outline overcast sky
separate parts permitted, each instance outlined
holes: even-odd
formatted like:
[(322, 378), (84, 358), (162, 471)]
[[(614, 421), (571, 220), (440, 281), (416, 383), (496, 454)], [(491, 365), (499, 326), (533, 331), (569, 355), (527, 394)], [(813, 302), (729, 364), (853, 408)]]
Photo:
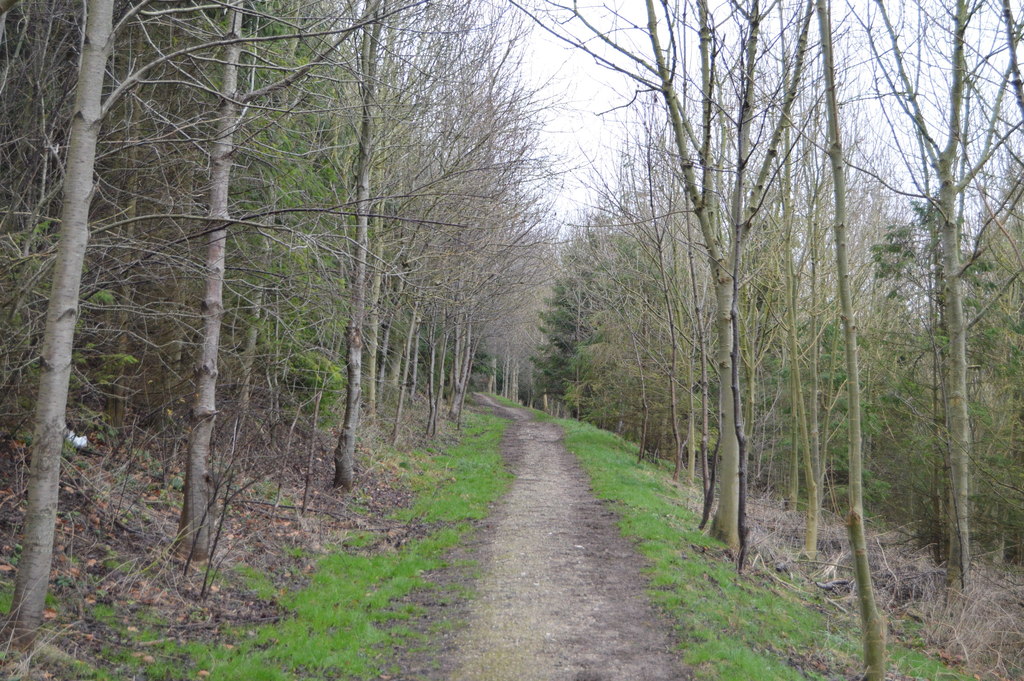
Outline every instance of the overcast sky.
[(592, 164), (607, 168), (623, 133), (623, 121), (626, 113), (622, 108), (632, 96), (632, 89), (623, 77), (595, 64), (591, 57), (566, 45), (534, 25), (526, 57), (527, 79), (541, 87), (541, 97), (553, 105), (545, 114), (545, 127), (542, 141), (551, 153), (561, 158), (565, 168), (564, 185), (557, 198), (557, 206), (560, 214), (573, 213), (590, 202), (591, 193), (587, 186)]

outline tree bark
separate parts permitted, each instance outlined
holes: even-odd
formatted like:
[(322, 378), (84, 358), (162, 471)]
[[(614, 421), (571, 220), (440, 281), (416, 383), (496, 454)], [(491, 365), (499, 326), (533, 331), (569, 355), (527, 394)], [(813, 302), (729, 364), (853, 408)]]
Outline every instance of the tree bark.
[[(212, 143), (209, 202), (209, 216), (216, 227), (208, 233), (205, 292), (201, 306), (203, 329), (199, 360), (196, 369), (196, 396), (192, 412), (193, 425), (190, 433), (185, 475), (184, 500), (175, 542), (178, 552), (190, 560), (205, 561), (209, 558), (211, 537), (209, 519), (212, 504), (213, 486), (209, 470), (211, 443), (217, 413), (216, 398), (218, 367), (219, 341), (224, 310), (223, 299), (226, 253), (227, 228), (230, 220), (229, 207), (229, 191), (234, 149), (234, 133), (239, 122), (238, 95), (238, 67), (243, 45), (236, 40), (225, 47), (216, 133)], [(239, 0), (229, 3), (227, 31), (224, 38), (229, 41), (241, 37), (242, 21)]]
[(405, 402), (407, 382), (409, 375), (410, 364), (415, 361), (413, 353), (413, 343), (418, 338), (419, 328), (419, 305), (418, 300), (414, 305), (403, 355), (403, 365), (401, 373), (401, 382), (398, 393), (398, 398), (391, 440), (392, 447), (396, 444), (399, 438), (401, 423)]
[(487, 392), (493, 394), (495, 393), (497, 385), (496, 381), (497, 375), (497, 356), (492, 354), (490, 364), (490, 373), (488, 379), (488, 383)]
[[(702, 234), (711, 267), (715, 290), (717, 339), (714, 355), (719, 384), (720, 436), (719, 504), (711, 532), (734, 549), (740, 548), (740, 445), (735, 435), (737, 423), (736, 412), (728, 388), (731, 383), (730, 357), (733, 346), (733, 271), (735, 251), (728, 255), (722, 246), (715, 215), (711, 171), (717, 164), (711, 157), (712, 124), (714, 107), (714, 68), (713, 32), (706, 2), (698, 3), (700, 30), (702, 125), (699, 139), (685, 113), (674, 84), (674, 73), (658, 33), (659, 22), (654, 0), (646, 0), (648, 31), (660, 93), (666, 105), (687, 197)], [(764, 160), (750, 189), (750, 195), (743, 203), (741, 225), (745, 231), (760, 206), (766, 187), (801, 79), (812, 0), (808, 0), (808, 8), (795, 51), (793, 75), (784, 97), (779, 118), (771, 135)], [(752, 75), (756, 60), (758, 24), (761, 19), (756, 1), (754, 8), (747, 11), (751, 24), (745, 47), (743, 66)], [(752, 106), (752, 95), (745, 91), (738, 121), (742, 125), (749, 113), (746, 107)], [(702, 141), (697, 163), (691, 159), (690, 139)], [(744, 197), (746, 187), (734, 188), (734, 196)], [(700, 166), (704, 174), (699, 182), (695, 171)], [(731, 222), (736, 227), (735, 208)]]
[(248, 412), (250, 406), (253, 384), (253, 373), (259, 337), (259, 321), (261, 317), (263, 294), (261, 290), (257, 295), (253, 317), (246, 331), (246, 341), (241, 360), (241, 391), (239, 401), (239, 410), (243, 416)]
[(351, 286), (350, 301), (351, 314), (346, 334), (347, 356), (347, 379), (345, 409), (341, 433), (334, 453), (335, 467), (333, 486), (348, 491), (353, 488), (355, 448), (360, 422), (362, 382), (363, 330), (366, 313), (367, 266), (369, 252), (370, 174), (373, 154), (375, 77), (381, 22), (377, 21), (368, 27), (364, 26), (361, 48), (361, 121), (356, 165), (357, 187), (356, 201), (358, 210), (354, 251), (355, 265)]
[(472, 364), (477, 342), (473, 334), (472, 325), (467, 318), (465, 326), (465, 333), (461, 348), (462, 352), (461, 356), (456, 355), (453, 363), (460, 368), (456, 373), (457, 379), (453, 389), (452, 403), (450, 407), (448, 418), (457, 424), (461, 425), (461, 417), (472, 369)]
[[(735, 466), (736, 484), (736, 531), (739, 542), (737, 558), (737, 566), (739, 570), (743, 568), (747, 546), (746, 508), (747, 474), (747, 462), (746, 441), (739, 376), (740, 362), (739, 283), (741, 271), (744, 235), (748, 228), (747, 209), (744, 204), (746, 188), (746, 176), (751, 127), (753, 119), (754, 75), (759, 46), (760, 26), (760, 8), (756, 0), (750, 14), (750, 31), (746, 41), (743, 80), (743, 93), (737, 120), (736, 174), (731, 209), (733, 248), (731, 262), (729, 323), (731, 327), (731, 346), (729, 356), (729, 380), (733, 419), (737, 446)], [(725, 528), (716, 515), (716, 525), (722, 532), (732, 532), (732, 527)]]
[[(87, 18), (66, 162), (60, 236), (48, 306), (40, 363), (41, 373), (36, 403), (28, 489), (28, 502), (23, 529), (22, 549), (10, 612), (5, 625), (5, 633), (14, 646), (25, 650), (33, 643), (42, 620), (51, 567), (58, 500), (61, 456), (66, 430), (66, 410), (82, 273), (89, 236), (89, 213), (93, 191), (97, 140), (101, 125), (101, 102), (106, 66), (112, 47), (113, 0), (89, 0), (86, 7)], [(4, 12), (15, 4), (6, 0), (0, 7)]]
[(947, 358), (947, 410), (949, 425), (948, 463), (950, 479), (950, 502), (949, 553), (946, 578), (948, 588), (961, 590), (967, 587), (971, 562), (970, 535), (970, 459), (972, 450), (967, 381), (967, 324), (964, 318), (961, 254), (961, 230), (956, 201), (959, 189), (954, 178), (954, 165), (961, 142), (961, 114), (966, 83), (965, 36), (968, 19), (967, 2), (958, 0), (956, 4), (949, 128), (947, 142), (938, 160), (936, 170), (940, 184), (937, 206), (939, 215), (942, 256), (944, 311), (949, 347)]
[(366, 406), (367, 416), (372, 419), (376, 414), (377, 406), (378, 368), (378, 356), (380, 332), (380, 307), (382, 274), (377, 262), (380, 258), (379, 247), (374, 248), (374, 266), (370, 285), (368, 305), (369, 310), (366, 333)]
[(804, 554), (813, 561), (817, 556), (818, 532), (820, 509), (820, 462), (811, 446), (806, 405), (803, 390), (803, 380), (800, 364), (800, 349), (797, 336), (798, 281), (793, 260), (793, 230), (791, 225), (787, 247), (787, 265), (788, 317), (787, 332), (790, 360), (792, 417), (794, 426), (793, 433), (793, 465), (790, 470), (789, 504), (792, 510), (797, 508), (800, 468), (802, 463), (807, 497), (805, 515)]
[(835, 210), (833, 222), (837, 267), (837, 277), (844, 333), (847, 371), (849, 478), (849, 509), (847, 525), (854, 562), (867, 681), (884, 681), (886, 673), (886, 623), (875, 602), (863, 524), (861, 405), (856, 320), (851, 293), (846, 236), (846, 182), (833, 57), (831, 24), (827, 0), (817, 0), (817, 8), (823, 65), (828, 126), (828, 151), (833, 179)]

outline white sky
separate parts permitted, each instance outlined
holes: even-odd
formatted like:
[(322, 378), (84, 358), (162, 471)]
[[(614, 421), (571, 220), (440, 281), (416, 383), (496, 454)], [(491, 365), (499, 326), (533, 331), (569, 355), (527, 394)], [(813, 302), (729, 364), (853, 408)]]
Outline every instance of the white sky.
[(564, 168), (564, 184), (554, 202), (559, 212), (565, 218), (592, 202), (588, 176), (592, 174), (591, 164), (607, 169), (623, 135), (623, 123), (626, 113), (622, 108), (632, 98), (632, 86), (624, 77), (594, 63), (590, 56), (561, 42), (539, 27), (534, 26), (526, 56), (526, 76), (529, 82), (541, 87), (540, 97), (554, 106), (544, 114), (545, 123), (542, 142), (550, 153), (559, 159), (558, 167)]

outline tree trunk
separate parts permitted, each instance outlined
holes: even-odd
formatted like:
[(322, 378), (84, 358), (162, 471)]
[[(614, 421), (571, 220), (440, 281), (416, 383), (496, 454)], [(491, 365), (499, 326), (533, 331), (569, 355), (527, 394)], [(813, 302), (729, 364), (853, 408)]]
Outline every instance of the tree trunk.
[(418, 338), (419, 328), (419, 302), (414, 304), (405, 346), (403, 356), (401, 379), (393, 429), (391, 439), (392, 447), (398, 442), (405, 401), (407, 381), (409, 377), (409, 366), (415, 361), (413, 355), (413, 343)]
[(382, 277), (381, 270), (377, 263), (380, 257), (380, 245), (374, 248), (374, 265), (367, 304), (369, 311), (366, 329), (366, 408), (367, 416), (372, 419), (376, 414), (377, 404), (378, 368), (378, 355), (380, 331), (380, 304)]
[(358, 208), (354, 249), (355, 265), (351, 286), (350, 303), (351, 314), (346, 334), (347, 357), (347, 379), (345, 409), (341, 433), (334, 453), (335, 467), (333, 486), (348, 491), (353, 488), (355, 448), (360, 423), (363, 349), (363, 329), (366, 313), (367, 261), (369, 254), (370, 175), (373, 151), (374, 119), (373, 106), (378, 45), (381, 28), (381, 21), (362, 28), (360, 93), (361, 97), (361, 118), (356, 167), (357, 187), (356, 204)]
[(636, 333), (632, 333), (631, 338), (635, 359), (637, 364), (640, 381), (641, 413), (641, 429), (639, 438), (638, 461), (642, 461), (646, 453), (648, 445), (648, 435), (650, 412), (650, 406), (647, 393), (646, 378), (643, 361), (640, 352)]
[(501, 396), (507, 399), (511, 399), (511, 387), (510, 383), (511, 377), (511, 360), (508, 348), (506, 343), (504, 362), (503, 365), (503, 375)]
[(241, 360), (241, 391), (239, 401), (239, 410), (244, 419), (250, 407), (253, 384), (253, 370), (258, 346), (259, 332), (259, 322), (261, 314), (263, 295), (262, 289), (257, 295), (254, 316), (246, 331), (246, 343)]
[(838, 286), (844, 332), (847, 372), (849, 459), (849, 509), (847, 524), (854, 565), (863, 638), (863, 647), (867, 681), (884, 681), (886, 673), (886, 624), (875, 602), (863, 524), (861, 407), (856, 320), (851, 292), (846, 237), (846, 183), (832, 51), (832, 31), (827, 0), (816, 0), (821, 40), (821, 50), (826, 89), (826, 105), (828, 117), (828, 152), (833, 178), (835, 209), (833, 225), (836, 253)]
[[(751, 13), (750, 32), (745, 43), (744, 73), (743, 80), (744, 90), (737, 119), (738, 135), (736, 149), (736, 173), (731, 210), (733, 237), (731, 262), (729, 323), (731, 327), (731, 346), (729, 356), (729, 381), (736, 441), (736, 532), (739, 541), (737, 557), (737, 568), (742, 571), (747, 547), (746, 506), (747, 478), (747, 462), (746, 439), (740, 380), (740, 364), (742, 360), (740, 353), (739, 286), (741, 271), (744, 235), (747, 228), (747, 210), (745, 206), (746, 178), (754, 93), (754, 77), (756, 60), (758, 53), (760, 17), (756, 0)], [(733, 528), (720, 523), (717, 528), (727, 535)]]
[(948, 465), (950, 480), (950, 504), (949, 551), (946, 579), (948, 588), (964, 590), (968, 584), (971, 558), (970, 539), (970, 460), (972, 448), (968, 403), (967, 370), (967, 324), (964, 318), (961, 263), (961, 229), (956, 203), (958, 188), (954, 179), (954, 164), (961, 141), (961, 123), (966, 73), (964, 36), (968, 19), (967, 2), (958, 0), (956, 4), (949, 130), (947, 143), (938, 160), (936, 171), (940, 182), (938, 201), (942, 255), (944, 313), (946, 332), (949, 342), (946, 377), (947, 385), (946, 407), (949, 427)]
[[(695, 478), (697, 457), (696, 428), (694, 412), (693, 380), (694, 376), (693, 371), (693, 363), (691, 360), (687, 365), (687, 448), (688, 452), (687, 469), (687, 485), (693, 485)], [(695, 334), (700, 332), (695, 326)]]
[(805, 513), (805, 555), (812, 560), (817, 557), (818, 531), (820, 511), (820, 462), (811, 446), (806, 406), (803, 391), (803, 380), (800, 365), (800, 349), (797, 336), (798, 281), (793, 260), (792, 226), (787, 246), (787, 265), (788, 317), (787, 332), (790, 360), (792, 417), (793, 421), (793, 455), (795, 466), (790, 469), (790, 508), (796, 510), (799, 490), (800, 452), (804, 452), (802, 460), (807, 498), (807, 505)]
[(461, 417), (470, 377), (472, 370), (472, 362), (475, 351), (476, 342), (472, 332), (472, 325), (467, 321), (465, 327), (465, 335), (462, 344), (462, 355), (454, 357), (454, 363), (460, 367), (457, 373), (457, 382), (453, 387), (453, 396), (448, 418), (457, 424), (461, 424)]
[[(713, 33), (707, 2), (698, 2), (700, 34), (702, 120), (699, 138), (686, 114), (674, 85), (675, 74), (658, 32), (659, 20), (654, 0), (646, 0), (648, 31), (660, 93), (665, 103), (680, 165), (683, 183), (693, 214), (700, 228), (712, 271), (715, 286), (717, 339), (715, 358), (720, 390), (720, 445), (721, 459), (719, 504), (711, 533), (734, 548), (740, 547), (741, 453), (735, 433), (737, 424), (736, 411), (728, 387), (731, 383), (730, 358), (733, 345), (733, 268), (737, 251), (734, 243), (731, 256), (726, 256), (718, 233), (714, 207), (715, 195), (711, 171), (718, 163), (712, 158), (713, 116), (715, 97)], [(808, 8), (794, 54), (793, 76), (785, 93), (779, 117), (771, 136), (765, 156), (744, 206), (745, 187), (742, 180), (736, 179), (733, 189), (734, 204), (731, 219), (734, 235), (737, 225), (747, 229), (760, 206), (768, 182), (800, 83), (811, 13)], [(740, 135), (749, 137), (753, 102), (752, 84), (757, 57), (759, 26), (763, 18), (756, 0), (753, 7), (745, 12), (749, 20), (749, 29), (744, 48), (744, 92), (740, 111), (735, 119), (740, 127)], [(692, 139), (701, 145), (695, 162), (689, 148)], [(736, 157), (746, 165), (746, 150)], [(701, 168), (702, 176), (698, 181), (697, 168)]]
[(488, 379), (488, 383), (487, 392), (491, 394), (495, 393), (497, 385), (496, 381), (497, 375), (497, 355), (491, 355), (490, 372)]
[(432, 314), (430, 329), (427, 341), (430, 348), (430, 356), (427, 375), (427, 385), (428, 419), (426, 428), (426, 432), (429, 436), (430, 430), (430, 426), (434, 419), (433, 410), (436, 403), (434, 398), (436, 387), (436, 382), (435, 378), (436, 372), (437, 348), (437, 335), (436, 312)]
[(379, 348), (376, 354), (377, 360), (377, 369), (376, 392), (377, 396), (375, 403), (379, 402), (384, 389), (385, 384), (389, 370), (389, 365), (388, 358), (391, 351), (390, 346), (392, 326), (392, 318), (393, 314), (389, 311), (389, 313), (381, 317), (380, 325), (382, 335), (379, 344)]
[[(409, 362), (412, 374), (411, 378), (408, 383), (408, 394), (410, 399), (414, 399), (418, 391), (419, 361), (419, 357), (421, 338), (421, 324), (417, 322), (415, 336), (413, 340), (413, 353)], [(403, 379), (403, 389), (405, 389), (405, 382)]]
[[(216, 404), (219, 340), (224, 309), (223, 300), (227, 231), (229, 220), (229, 190), (234, 148), (233, 137), (239, 118), (237, 101), (238, 65), (242, 50), (241, 42), (232, 42), (225, 47), (216, 133), (212, 143), (209, 202), (209, 216), (215, 226), (208, 234), (205, 292), (201, 307), (203, 327), (200, 355), (196, 370), (196, 396), (193, 408), (185, 475), (184, 498), (175, 544), (179, 553), (191, 560), (204, 561), (210, 557), (210, 515), (213, 492), (211, 477), (208, 470), (212, 438), (217, 412)], [(239, 0), (229, 5), (226, 41), (241, 37), (242, 21)]]
[(448, 336), (447, 330), (441, 337), (439, 347), (437, 343), (432, 343), (431, 352), (431, 361), (429, 407), (426, 435), (431, 438), (437, 436), (439, 417), (443, 404), (446, 379), (445, 371)]
[[(113, 0), (88, 0), (87, 17), (66, 162), (60, 236), (47, 312), (40, 365), (41, 373), (36, 402), (28, 488), (28, 502), (23, 529), (22, 549), (5, 634), (17, 648), (26, 649), (32, 644), (42, 620), (51, 567), (59, 487), (61, 456), (66, 430), (66, 410), (82, 273), (89, 235), (89, 212), (93, 190), (96, 148), (101, 125), (101, 102), (106, 66), (112, 46)], [(6, 0), (0, 7), (5, 12), (14, 4)]]
[(730, 350), (732, 342), (732, 330), (730, 314), (732, 293), (730, 276), (723, 266), (715, 266), (716, 317), (716, 342), (714, 363), (719, 387), (719, 411), (721, 418), (719, 433), (719, 461), (716, 472), (719, 492), (718, 507), (712, 521), (711, 533), (734, 549), (739, 548), (739, 446), (736, 437), (735, 412), (730, 387)]

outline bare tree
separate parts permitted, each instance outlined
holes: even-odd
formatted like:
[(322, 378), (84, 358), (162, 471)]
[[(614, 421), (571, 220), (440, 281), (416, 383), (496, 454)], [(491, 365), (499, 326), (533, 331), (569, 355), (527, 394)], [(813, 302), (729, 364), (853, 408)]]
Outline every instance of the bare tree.
[[(87, 17), (66, 164), (60, 239), (50, 295), (41, 358), (42, 370), (36, 404), (28, 503), (23, 533), (23, 547), (6, 632), (16, 646), (26, 648), (33, 642), (41, 622), (51, 567), (60, 475), (61, 454), (67, 430), (65, 419), (82, 273), (89, 236), (89, 213), (93, 191), (96, 151), (102, 118), (101, 106), (106, 66), (112, 49), (114, 0), (91, 0), (86, 5)], [(14, 4), (5, 2), (0, 9), (7, 11)]]
[[(374, 101), (376, 89), (376, 73), (380, 48), (381, 22), (363, 28), (359, 62), (359, 83), (361, 114), (356, 169), (356, 203), (357, 209), (355, 241), (353, 245), (355, 266), (350, 284), (350, 319), (346, 335), (348, 380), (342, 429), (334, 454), (335, 466), (333, 486), (349, 491), (353, 485), (353, 465), (361, 412), (363, 337), (366, 310), (367, 262), (370, 255), (369, 232), (369, 216), (372, 210), (370, 181), (373, 156), (375, 121)], [(368, 14), (379, 13), (383, 5), (379, 1), (368, 6)]]
[[(916, 66), (900, 41), (899, 30), (886, 3), (876, 0), (886, 49), (882, 49), (868, 26), (871, 47), (890, 95), (894, 96), (919, 153), (902, 157), (924, 200), (931, 206), (939, 235), (941, 306), (940, 314), (948, 344), (943, 356), (944, 401), (947, 438), (947, 464), (950, 486), (949, 558), (947, 562), (947, 585), (960, 590), (968, 585), (971, 560), (971, 459), (973, 450), (968, 389), (968, 322), (964, 313), (965, 275), (978, 256), (963, 257), (965, 194), (1014, 130), (1000, 127), (1000, 96), (986, 102), (978, 84), (992, 78), (1001, 93), (1015, 69), (998, 70), (987, 58), (980, 56), (970, 65), (968, 58), (971, 53), (985, 54), (990, 48), (986, 38), (972, 37), (972, 31), (985, 36), (986, 30), (977, 27), (983, 16), (981, 3), (957, 0), (949, 11), (942, 9), (943, 19), (928, 17), (928, 8), (919, 3), (917, 21), (936, 23), (948, 36), (948, 53), (941, 67), (934, 66), (935, 53), (917, 54)], [(933, 74), (948, 78), (948, 93), (928, 90)], [(945, 96), (944, 106), (937, 104)]]
[(826, 108), (828, 119), (828, 151), (833, 179), (834, 205), (833, 229), (836, 253), (838, 287), (845, 340), (848, 405), (849, 511), (846, 519), (853, 558), (862, 630), (864, 657), (867, 681), (884, 681), (886, 677), (886, 624), (875, 601), (864, 530), (862, 442), (861, 425), (861, 394), (857, 336), (857, 324), (851, 289), (847, 244), (846, 182), (835, 73), (830, 12), (827, 0), (817, 0), (817, 11), (825, 85)]

